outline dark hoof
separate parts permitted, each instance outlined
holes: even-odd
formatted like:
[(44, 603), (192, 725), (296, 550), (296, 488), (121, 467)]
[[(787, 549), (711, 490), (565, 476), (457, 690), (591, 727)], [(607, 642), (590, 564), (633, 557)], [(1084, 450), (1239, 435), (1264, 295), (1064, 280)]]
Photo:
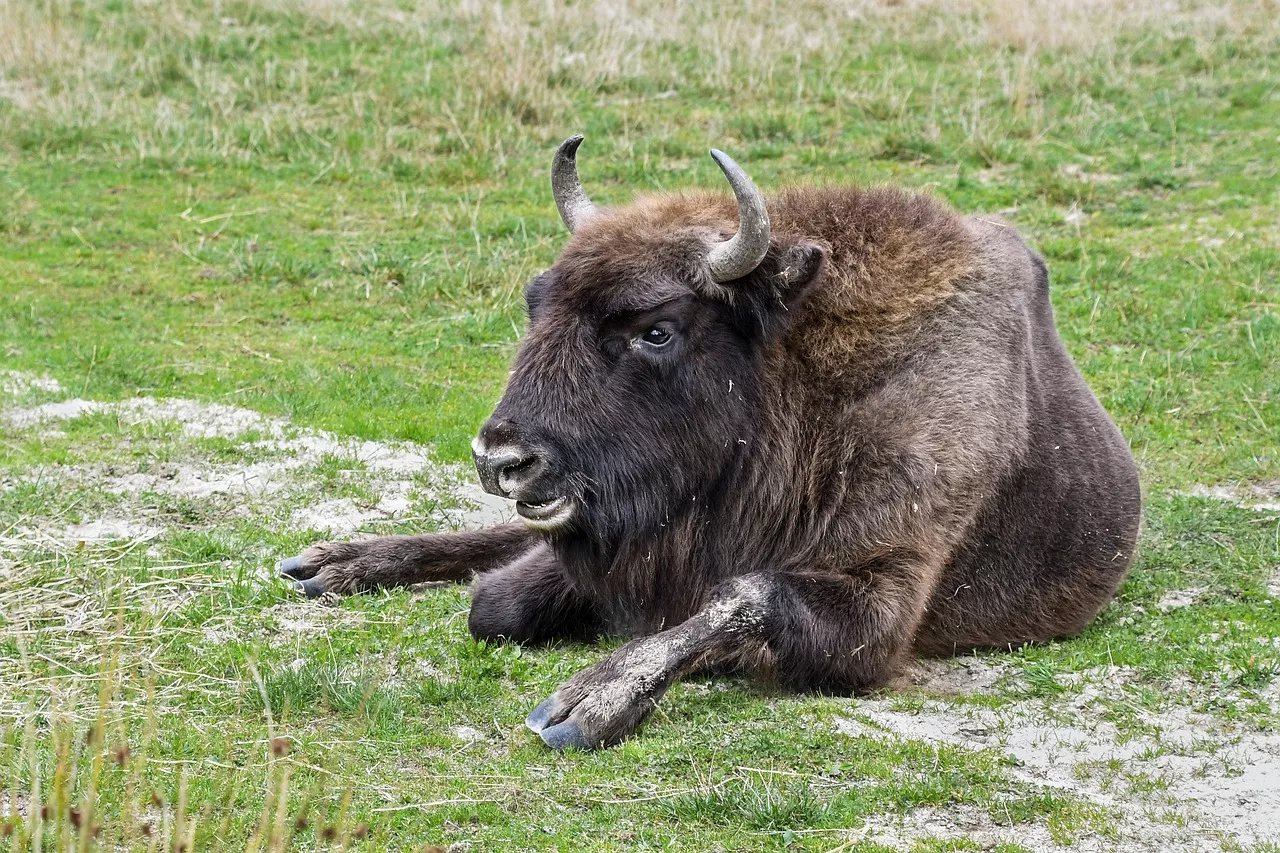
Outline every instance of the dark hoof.
[(554, 718), (555, 695), (541, 702), (526, 718), (525, 723), (527, 728), (536, 733), (541, 733)]
[(594, 749), (595, 745), (589, 742), (579, 726), (573, 722), (566, 722), (546, 728), (539, 732), (541, 738), (548, 747), (560, 751), (571, 748), (586, 751)]
[(295, 580), (303, 580), (302, 556), (297, 556), (279, 561), (277, 565), (277, 571), (283, 577)]
[(308, 580), (295, 582), (295, 586), (309, 599), (314, 599), (322, 597), (327, 591), (324, 583), (317, 579), (310, 579)]

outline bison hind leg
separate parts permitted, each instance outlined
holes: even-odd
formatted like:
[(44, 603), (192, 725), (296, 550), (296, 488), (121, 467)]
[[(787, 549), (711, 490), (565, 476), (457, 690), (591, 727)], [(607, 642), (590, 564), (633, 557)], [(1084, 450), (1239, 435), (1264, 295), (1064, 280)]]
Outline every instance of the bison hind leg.
[(1140, 500), (1136, 477), (1126, 478), (1127, 468), (1116, 469), (1113, 482), (1088, 479), (1072, 482), (1072, 491), (1063, 492), (1061, 481), (1052, 476), (1024, 476), (998, 497), (979, 517), (969, 538), (955, 553), (934, 590), (915, 643), (917, 653), (942, 657), (980, 648), (1001, 648), (1074, 636), (1084, 629), (1109, 602), (1125, 578), (1134, 555), (1140, 518)]
[(491, 570), (511, 562), (535, 546), (535, 536), (521, 524), (498, 526), (479, 531), (405, 536), (390, 536), (347, 542), (321, 542), (307, 549), (303, 554), (282, 560), (277, 565), (278, 574), (295, 584), (308, 598), (318, 598), (328, 593), (343, 595), (431, 582), (455, 582), (467, 580), (474, 574)]

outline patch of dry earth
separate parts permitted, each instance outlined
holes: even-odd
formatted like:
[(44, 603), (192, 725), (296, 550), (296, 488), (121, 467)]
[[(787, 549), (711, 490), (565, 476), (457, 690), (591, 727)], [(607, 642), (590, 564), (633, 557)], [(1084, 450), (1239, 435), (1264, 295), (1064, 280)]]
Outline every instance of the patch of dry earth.
[[(1060, 789), (1120, 814), (1116, 839), (1080, 839), (1070, 849), (1141, 851), (1179, 850), (1220, 851), (1225, 840), (1251, 845), (1280, 840), (1280, 735), (1242, 728), (1175, 703), (1158, 712), (1138, 711), (1139, 725), (1120, 728), (1108, 719), (1108, 706), (1134, 706), (1125, 689), (1137, 679), (1128, 668), (1114, 667), (1081, 673), (1077, 691), (1055, 700), (1029, 699), (994, 709), (951, 701), (944, 696), (987, 690), (1002, 673), (978, 658), (960, 658), (947, 662), (931, 662), (912, 678), (929, 697), (918, 710), (902, 711), (892, 696), (861, 701), (850, 716), (836, 719), (836, 729), (851, 736), (893, 736), (973, 750), (995, 749), (1016, 761), (1015, 777), (1037, 785)], [(1042, 828), (995, 824), (984, 811), (958, 807), (918, 810), (901, 821), (872, 826), (870, 838), (891, 845), (925, 837), (944, 839), (969, 837), (980, 843), (1018, 843), (1037, 851), (1062, 850)]]
[(1227, 485), (1195, 485), (1181, 493), (1188, 496), (1206, 498), (1232, 503), (1238, 506), (1257, 511), (1280, 511), (1280, 482), (1265, 482), (1263, 483), (1251, 483), (1231, 486)]
[[(405, 442), (379, 442), (338, 437), (325, 431), (298, 428), (283, 420), (234, 406), (190, 400), (140, 397), (112, 403), (74, 398), (0, 411), (0, 420), (15, 429), (52, 428), (58, 423), (93, 413), (110, 413), (128, 425), (177, 423), (184, 437), (193, 439), (249, 437), (248, 448), (260, 450), (265, 460), (242, 465), (185, 460), (122, 474), (114, 465), (36, 466), (23, 477), (27, 481), (56, 479), (129, 497), (147, 491), (198, 500), (224, 495), (249, 499), (242, 507), (242, 515), (264, 510), (251, 502), (266, 500), (287, 489), (305, 488), (305, 470), (332, 456), (357, 460), (368, 474), (361, 479), (379, 496), (371, 505), (361, 505), (351, 498), (322, 499), (292, 512), (292, 525), (326, 532), (334, 538), (348, 536), (370, 522), (402, 519), (423, 476), (442, 505), (435, 521), (456, 529), (482, 527), (510, 520), (513, 516), (508, 504), (483, 492), (463, 468), (435, 462), (428, 448)], [(71, 544), (115, 538), (149, 537), (160, 532), (127, 503), (106, 516), (60, 529), (9, 531), (6, 539), (33, 542), (40, 539)], [(3, 388), (15, 396), (35, 388), (48, 392), (57, 391), (56, 382), (9, 373)]]

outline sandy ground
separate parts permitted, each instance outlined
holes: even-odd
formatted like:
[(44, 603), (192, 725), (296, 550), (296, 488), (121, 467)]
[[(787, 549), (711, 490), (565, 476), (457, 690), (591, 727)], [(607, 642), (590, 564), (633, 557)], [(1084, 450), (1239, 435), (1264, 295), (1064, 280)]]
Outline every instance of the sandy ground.
[[(958, 695), (995, 690), (1016, 676), (980, 658), (921, 664), (912, 679), (928, 698), (908, 711), (896, 710), (894, 696), (861, 701), (834, 723), (842, 734), (913, 739), (963, 749), (997, 751), (1013, 760), (1015, 777), (1042, 787), (1067, 791), (1118, 814), (1115, 838), (1082, 841), (1072, 850), (1222, 850), (1224, 845), (1280, 842), (1280, 735), (1233, 728), (1176, 700), (1163, 713), (1143, 713), (1139, 734), (1109, 722), (1104, 708), (1125, 702), (1134, 674), (1116, 667), (1082, 673), (1061, 697), (1014, 702), (994, 709), (954, 701)], [(304, 428), (242, 408), (177, 399), (136, 398), (112, 403), (64, 397), (57, 383), (47, 378), (0, 371), (0, 422), (11, 428), (56, 431), (71, 418), (109, 412), (123, 424), (175, 424), (185, 438), (246, 438), (264, 461), (236, 465), (189, 458), (133, 472), (110, 465), (41, 466), (22, 475), (95, 486), (123, 499), (101, 518), (0, 530), (0, 545), (73, 547), (82, 542), (132, 540), (142, 543), (164, 534), (164, 524), (135, 507), (130, 499), (147, 490), (200, 500), (229, 496), (243, 502), (244, 513), (260, 512), (290, 495), (286, 523), (338, 538), (350, 536), (372, 523), (403, 518), (422, 489), (434, 490), (442, 500), (437, 521), (454, 528), (474, 528), (512, 518), (507, 504), (482, 493), (469, 471), (434, 461), (429, 448), (405, 443), (362, 441)], [(984, 846), (1013, 841), (1035, 850), (1059, 850), (1046, 826), (1000, 825), (982, 810), (957, 807), (917, 810), (906, 817), (869, 823), (864, 836), (891, 845), (927, 838), (968, 838)], [(373, 502), (334, 498), (299, 503), (296, 495), (308, 469), (333, 456), (359, 460), (359, 480), (378, 497)], [(1196, 488), (1191, 494), (1265, 510), (1280, 508), (1280, 486)], [(1167, 593), (1157, 605), (1163, 611), (1192, 606), (1205, 591), (1194, 588)], [(312, 605), (298, 602), (296, 631), (310, 631)], [(1280, 567), (1270, 586), (1280, 598)], [(1271, 701), (1280, 702), (1277, 684), (1270, 685)], [(1196, 688), (1189, 683), (1181, 687), (1189, 701)]]
[[(1105, 708), (1126, 701), (1126, 693), (1137, 681), (1135, 674), (1123, 666), (1080, 672), (1064, 696), (1051, 700), (1032, 699), (995, 710), (947, 702), (947, 694), (984, 691), (1004, 674), (977, 657), (925, 663), (916, 680), (922, 690), (940, 697), (926, 701), (920, 710), (907, 713), (893, 709), (892, 697), (861, 702), (855, 714), (836, 720), (836, 729), (850, 736), (874, 733), (967, 749), (996, 749), (1015, 762), (1014, 776), (1037, 785), (1064, 790), (1119, 813), (1116, 839), (1082, 840), (1070, 850), (1221, 850), (1224, 839), (1250, 844), (1280, 839), (1280, 735), (1233, 728), (1217, 718), (1177, 705), (1157, 713), (1142, 712), (1140, 731), (1122, 730), (1106, 719)], [(1036, 850), (1059, 850), (1046, 831), (1029, 830), (1025, 825), (998, 826), (983, 811), (960, 809), (922, 809), (903, 822), (876, 826), (871, 835), (892, 844), (922, 835), (944, 838), (967, 836), (981, 843), (1017, 842)], [(1174, 690), (1190, 699), (1197, 687), (1187, 682)], [(1272, 702), (1280, 700), (1280, 685), (1270, 686)]]
[(1196, 485), (1184, 493), (1194, 497), (1202, 497), (1225, 501), (1250, 509), (1262, 511), (1280, 511), (1280, 482), (1271, 482), (1258, 484), (1244, 484), (1236, 486), (1214, 486)]
[[(125, 425), (176, 423), (186, 438), (251, 438), (250, 445), (266, 459), (248, 464), (219, 464), (196, 459), (152, 465), (145, 471), (122, 471), (115, 465), (37, 467), (26, 474), (27, 481), (51, 478), (101, 489), (127, 497), (151, 491), (195, 500), (227, 495), (246, 498), (245, 513), (252, 512), (255, 499), (268, 499), (275, 493), (305, 487), (305, 471), (329, 457), (351, 459), (363, 466), (362, 481), (379, 495), (375, 503), (364, 505), (351, 498), (322, 499), (293, 510), (294, 527), (324, 532), (335, 538), (348, 537), (371, 522), (401, 519), (410, 508), (410, 495), (425, 483), (443, 501), (436, 520), (455, 529), (483, 527), (515, 518), (509, 503), (482, 492), (469, 469), (435, 462), (428, 448), (407, 443), (364, 441), (292, 426), (286, 421), (237, 407), (179, 399), (140, 397), (112, 403), (71, 398), (26, 407), (14, 406), (0, 411), (0, 422), (16, 429), (36, 429), (56, 434), (59, 423), (90, 414), (108, 413)], [(7, 538), (33, 537), (72, 543), (118, 539), (149, 538), (162, 532), (127, 501), (110, 515), (59, 528), (10, 532)], [(3, 390), (11, 397), (22, 397), (34, 390), (54, 394), (61, 390), (53, 379), (10, 373), (3, 375)]]

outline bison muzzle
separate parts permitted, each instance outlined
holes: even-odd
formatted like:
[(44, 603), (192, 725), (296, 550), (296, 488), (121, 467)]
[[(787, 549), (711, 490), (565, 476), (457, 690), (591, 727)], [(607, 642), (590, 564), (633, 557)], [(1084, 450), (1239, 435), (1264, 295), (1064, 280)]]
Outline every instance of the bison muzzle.
[(521, 522), (480, 531), (319, 544), (280, 566), (309, 596), (475, 577), (469, 627), (477, 639), (531, 643), (620, 635), (633, 639), (573, 678), (530, 714), (526, 723), (552, 747), (594, 748), (616, 743), (635, 731), (674, 681), (696, 671), (740, 669), (789, 689), (849, 693), (890, 685), (913, 654), (938, 655), (1052, 639), (1080, 632), (1113, 595), (1132, 561), (1140, 520), (1139, 476), (1128, 446), (1078, 373), (1054, 327), (1046, 267), (1005, 222), (958, 215), (936, 200), (892, 189), (798, 188), (765, 198), (730, 157), (712, 151), (734, 194), (658, 194), (612, 210), (594, 206), (577, 180), (575, 136), (554, 155), (552, 182), (557, 207), (573, 236), (554, 266), (527, 284), (528, 328), (503, 397), (473, 443), (476, 467), (486, 490), (514, 500)]

